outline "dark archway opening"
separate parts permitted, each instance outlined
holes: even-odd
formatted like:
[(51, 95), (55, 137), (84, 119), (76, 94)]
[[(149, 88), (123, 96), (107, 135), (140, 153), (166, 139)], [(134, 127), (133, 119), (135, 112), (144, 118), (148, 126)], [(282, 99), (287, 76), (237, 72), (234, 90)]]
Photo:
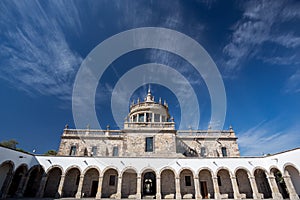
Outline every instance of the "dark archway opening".
[(156, 175), (152, 172), (148, 172), (144, 174), (143, 179), (143, 188), (142, 192), (143, 191), (142, 195), (145, 196), (151, 196), (156, 195)]

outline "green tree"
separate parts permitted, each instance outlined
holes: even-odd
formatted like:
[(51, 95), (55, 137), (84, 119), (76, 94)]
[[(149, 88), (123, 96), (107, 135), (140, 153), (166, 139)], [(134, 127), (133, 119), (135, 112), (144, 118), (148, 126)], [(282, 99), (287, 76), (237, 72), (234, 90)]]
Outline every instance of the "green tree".
[(4, 141), (0, 142), (0, 145), (6, 147), (13, 149), (16, 149), (17, 144), (19, 144), (15, 139), (11, 139), (7, 141)]
[(43, 155), (52, 156), (56, 156), (57, 155), (57, 151), (53, 150), (49, 150)]

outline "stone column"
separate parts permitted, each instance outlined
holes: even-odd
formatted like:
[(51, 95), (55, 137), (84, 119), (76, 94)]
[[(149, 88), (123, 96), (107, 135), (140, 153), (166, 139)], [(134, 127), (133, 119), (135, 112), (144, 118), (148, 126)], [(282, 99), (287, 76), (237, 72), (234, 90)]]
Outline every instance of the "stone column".
[(84, 179), (84, 175), (80, 175), (80, 178), (78, 186), (77, 192), (75, 196), (75, 198), (81, 198), (82, 196), (82, 187)]
[(161, 199), (161, 180), (159, 176), (157, 176), (156, 181), (156, 199)]
[(212, 177), (214, 190), (214, 198), (216, 199), (220, 199), (220, 193), (218, 183), (217, 176), (213, 176), (215, 177)]
[(255, 178), (256, 177), (252, 176), (247, 177), (249, 178), (251, 187), (252, 189), (253, 195), (253, 199), (261, 199), (261, 197), (258, 191), (257, 185), (255, 179)]
[(267, 177), (272, 193), (273, 200), (274, 199), (283, 199), (283, 198), (280, 192), (279, 191), (275, 178), (273, 174), (272, 174), (268, 176)]
[(195, 199), (202, 199), (201, 193), (200, 192), (200, 188), (199, 179), (196, 175), (196, 177), (194, 177), (195, 192)]
[(17, 191), (15, 195), (17, 196), (15, 197), (23, 197), (23, 195), (25, 191), (29, 178), (29, 176), (23, 175), (19, 184)]
[(119, 176), (118, 179), (117, 192), (116, 197), (117, 199), (121, 199), (121, 195), (122, 181), (122, 176)]
[(238, 185), (236, 179), (236, 177), (234, 176), (232, 176), (230, 177), (231, 181), (234, 194), (234, 199), (239, 199), (240, 197), (240, 195)]
[(296, 191), (289, 175), (287, 171), (284, 173), (288, 174), (283, 176), (288, 192), (289, 192), (289, 196), (290, 200), (299, 200), (299, 197)]
[(46, 174), (44, 174), (41, 180), (40, 185), (38, 191), (36, 195), (37, 198), (42, 198), (44, 194), (44, 191), (46, 184), (48, 178)]
[(101, 199), (102, 188), (102, 184), (103, 178), (102, 176), (99, 176), (98, 183), (98, 188), (97, 193), (95, 198), (97, 199)]
[(180, 183), (180, 177), (176, 177), (175, 179), (176, 193), (176, 199), (181, 199)]
[(142, 188), (141, 183), (141, 176), (139, 173), (137, 176), (137, 188), (136, 199), (141, 199), (141, 186)]
[(56, 196), (56, 198), (61, 198), (63, 194), (62, 193), (64, 183), (65, 177), (65, 175), (61, 175), (61, 177), (58, 189)]
[(3, 184), (4, 188), (3, 186), (3, 190), (1, 194), (0, 199), (3, 198), (3, 199), (6, 198), (7, 194), (13, 178), (13, 174), (12, 172), (8, 172), (5, 180)]

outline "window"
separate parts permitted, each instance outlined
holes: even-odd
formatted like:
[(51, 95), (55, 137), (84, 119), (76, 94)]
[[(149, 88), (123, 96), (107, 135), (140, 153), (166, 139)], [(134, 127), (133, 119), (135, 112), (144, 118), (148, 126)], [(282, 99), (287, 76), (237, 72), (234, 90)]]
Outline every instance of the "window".
[(113, 156), (118, 156), (119, 155), (118, 152), (118, 147), (116, 146), (114, 147), (113, 148)]
[(224, 157), (227, 157), (227, 151), (226, 147), (222, 147), (221, 149), (223, 158)]
[(152, 113), (146, 113), (146, 122), (151, 122), (152, 120)]
[(222, 186), (221, 182), (221, 178), (218, 174), (217, 178), (218, 186)]
[(88, 156), (88, 152), (86, 147), (84, 150), (84, 156)]
[(116, 176), (114, 175), (110, 175), (109, 180), (109, 186), (115, 186), (115, 184), (116, 180), (115, 182)]
[(139, 114), (138, 122), (144, 122), (144, 114), (142, 113)]
[(74, 156), (76, 155), (76, 146), (75, 145), (71, 146), (71, 147), (69, 155)]
[(200, 156), (202, 157), (206, 157), (206, 148), (205, 147), (201, 147)]
[(154, 114), (154, 122), (160, 122), (160, 114)]
[(91, 156), (97, 156), (97, 147), (95, 146), (93, 146), (91, 152)]
[(162, 116), (162, 122), (166, 122), (166, 116)]
[(153, 152), (153, 137), (146, 137), (146, 142), (145, 151), (148, 152)]
[(137, 115), (134, 115), (133, 118), (133, 122), (137, 122)]
[(185, 185), (187, 186), (191, 186), (191, 176), (185, 176)]

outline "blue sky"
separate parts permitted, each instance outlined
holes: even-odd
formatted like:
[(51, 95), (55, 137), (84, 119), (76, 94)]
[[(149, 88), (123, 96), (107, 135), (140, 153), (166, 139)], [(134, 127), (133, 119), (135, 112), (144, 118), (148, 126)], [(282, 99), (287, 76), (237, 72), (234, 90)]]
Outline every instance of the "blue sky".
[[(16, 139), (20, 143), (19, 147), (31, 152), (34, 148), (37, 153), (43, 153), (50, 149), (58, 149), (60, 138), (65, 124), (75, 128), (72, 112), (72, 94), (75, 78), (82, 62), (97, 45), (112, 36), (126, 30), (143, 27), (162, 27), (178, 31), (192, 38), (204, 47), (218, 67), (223, 79), (227, 98), (227, 109), (224, 130), (232, 125), (237, 134), (242, 155), (259, 155), (286, 150), (300, 146), (300, 25), (300, 1), (294, 1), (173, 1), (25, 1), (1, 0), (0, 5), (0, 93), (1, 97), (0, 112), (0, 140)], [(170, 66), (187, 78), (197, 94), (201, 116), (199, 129), (207, 129), (210, 117), (211, 107), (210, 97), (205, 83), (202, 78), (187, 61), (169, 52), (155, 49), (144, 49), (131, 52), (118, 58), (106, 70), (99, 82), (95, 99), (97, 115), (103, 128), (108, 124), (114, 129), (118, 128), (111, 112), (111, 93), (117, 81), (129, 70), (138, 65), (153, 62)], [(163, 85), (153, 84), (151, 87), (154, 95), (167, 100), (178, 127), (181, 113), (177, 95)], [(129, 102), (138, 97), (143, 98), (148, 87), (146, 83), (136, 90)]]

